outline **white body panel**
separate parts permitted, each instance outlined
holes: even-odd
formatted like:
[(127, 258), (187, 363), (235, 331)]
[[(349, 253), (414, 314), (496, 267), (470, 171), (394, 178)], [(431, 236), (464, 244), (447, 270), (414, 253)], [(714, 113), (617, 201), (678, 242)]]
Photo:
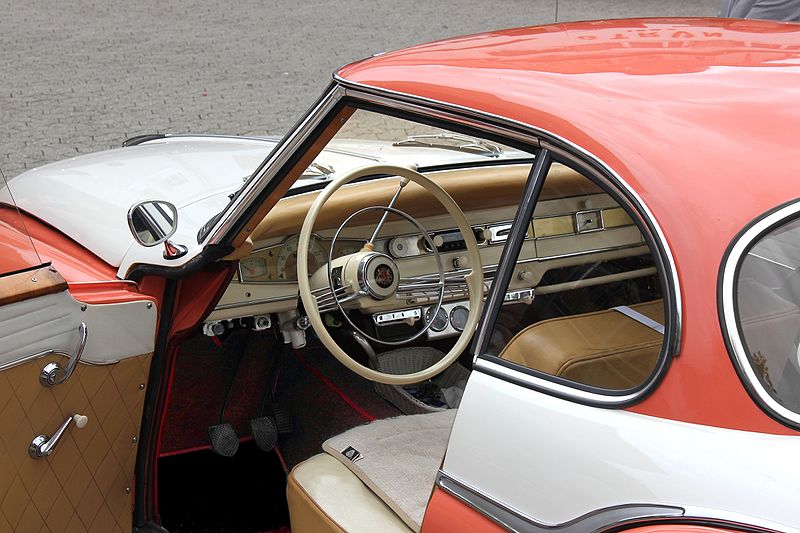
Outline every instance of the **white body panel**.
[(92, 305), (78, 302), (65, 291), (0, 306), (0, 369), (20, 363), (41, 352), (52, 349), (72, 354), (78, 341), (78, 328), (81, 321), (86, 323), (88, 332), (86, 345), (81, 359), (82, 363), (103, 364), (113, 363), (125, 358), (154, 352), (157, 317), (157, 308), (145, 301)]
[(176, 205), (179, 213), (179, 229), (172, 241), (190, 246), (190, 253), (181, 260), (169, 264), (179, 264), (197, 254), (197, 229), (228, 204), (228, 195), (238, 189), (275, 145), (264, 141), (232, 139), (176, 138), (168, 141), (116, 149), (73, 158), (28, 171), (10, 180), (9, 185), (20, 208), (38, 217), (68, 235), (112, 266), (118, 267), (124, 263), (149, 262), (164, 264), (162, 246), (149, 249), (135, 245), (127, 223), (127, 212), (133, 204), (145, 200), (166, 200)]
[(661, 419), (624, 411), (586, 406), (539, 393), (475, 371), (470, 378), (454, 426), (443, 468), (444, 473), (536, 522), (549, 525), (561, 524), (596, 510), (624, 504), (659, 504), (676, 506), (715, 517), (739, 517), (742, 522), (776, 526), (781, 530), (800, 529), (800, 460), (800, 437), (770, 435), (715, 428)]
[[(139, 263), (176, 267), (188, 262), (203, 249), (197, 241), (200, 228), (228, 205), (230, 195), (239, 189), (276, 145), (276, 139), (211, 136), (172, 136), (153, 140), (137, 145), (80, 156), (30, 170), (10, 180), (9, 185), (18, 206), (66, 234), (110, 265), (118, 268), (119, 277), (124, 277), (130, 266)], [(389, 141), (358, 141), (345, 140), (332, 143), (315, 162), (333, 170), (331, 174), (310, 173), (292, 185), (298, 187), (332, 179), (339, 174), (367, 164), (387, 162), (409, 166), (422, 166), (487, 160), (486, 156), (448, 150), (414, 147), (393, 147)], [(176, 260), (164, 260), (162, 246), (146, 248), (134, 242), (128, 226), (127, 215), (131, 206), (144, 200), (161, 200), (173, 203), (178, 209), (178, 229), (171, 241), (188, 247), (188, 254)], [(508, 150), (501, 158), (530, 157), (520, 151)], [(4, 187), (0, 187), (0, 202), (13, 203)]]

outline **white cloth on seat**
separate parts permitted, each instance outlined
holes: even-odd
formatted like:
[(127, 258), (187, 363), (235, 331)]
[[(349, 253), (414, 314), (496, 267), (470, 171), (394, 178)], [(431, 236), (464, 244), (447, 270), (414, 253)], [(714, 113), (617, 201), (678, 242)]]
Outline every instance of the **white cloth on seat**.
[(350, 469), (392, 509), (408, 525), (416, 531), (420, 530), (425, 510), (432, 491), (437, 473), (442, 461), (456, 413), (455, 409), (444, 411), (379, 420), (350, 430), (326, 441), (322, 448)]

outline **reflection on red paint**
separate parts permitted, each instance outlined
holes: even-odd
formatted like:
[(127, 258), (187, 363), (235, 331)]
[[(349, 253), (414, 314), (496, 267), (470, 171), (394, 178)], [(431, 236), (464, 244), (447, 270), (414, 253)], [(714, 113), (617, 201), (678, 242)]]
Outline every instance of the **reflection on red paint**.
[(569, 23), (493, 32), (451, 39), (378, 56), (342, 68), (338, 74), (347, 81), (473, 109), (543, 129), (599, 159), (632, 187), (654, 215), (673, 254), (681, 287), (683, 323), (681, 352), (654, 393), (631, 409), (644, 414), (712, 426), (776, 434), (797, 434), (766, 415), (748, 396), (727, 353), (717, 318), (717, 273), (727, 247), (735, 235), (758, 215), (796, 198), (800, 161), (795, 156), (800, 130), (800, 25), (766, 21), (719, 19), (638, 19)]

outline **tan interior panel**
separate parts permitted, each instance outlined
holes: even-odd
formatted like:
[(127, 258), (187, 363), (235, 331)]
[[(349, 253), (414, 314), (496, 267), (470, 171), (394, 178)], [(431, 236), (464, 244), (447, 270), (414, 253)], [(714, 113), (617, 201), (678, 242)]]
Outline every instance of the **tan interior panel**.
[[(616, 310), (609, 310), (544, 320), (522, 330), (508, 344), (499, 357), (555, 376), (597, 387), (620, 390), (638, 386), (648, 378), (655, 367), (663, 340), (663, 335)], [(663, 299), (629, 306), (634, 310), (659, 323), (664, 323), (664, 308)]]
[(45, 267), (38, 269), (32, 270), (10, 275), (0, 278), (0, 306), (20, 301), (67, 290), (67, 283), (59, 273), (52, 267)]
[(608, 228), (632, 225), (633, 221), (623, 208), (617, 207), (619, 208), (607, 209), (602, 211), (603, 226)]
[[(514, 205), (518, 203), (530, 170), (530, 164), (487, 167), (429, 173), (429, 177), (445, 189), (465, 212)], [(395, 187), (388, 187), (383, 179), (351, 185), (342, 189), (343, 194), (333, 195), (317, 219), (315, 230), (335, 228), (348, 216), (359, 209), (372, 205), (388, 205), (395, 191)], [(257, 242), (268, 238), (295, 234), (299, 231), (306, 214), (319, 193), (309, 193), (281, 199), (252, 233), (252, 239)], [(541, 195), (542, 200), (603, 192), (597, 186), (578, 173), (562, 165), (555, 163), (551, 167)], [(417, 218), (445, 214), (444, 209), (438, 201), (416, 184), (411, 183), (404, 189), (395, 207), (411, 213)], [(370, 222), (368, 213), (358, 219), (363, 224)], [(381, 213), (375, 212), (372, 222), (377, 221)]]
[[(145, 391), (151, 356), (147, 354), (108, 365), (79, 365), (68, 381), (52, 388), (43, 387), (38, 380), (43, 365), (53, 361), (66, 365), (65, 357), (51, 356), (37, 359), (0, 372), (0, 464), (0, 531), (74, 531), (131, 532), (131, 503), (133, 478)], [(38, 434), (52, 435), (68, 416), (77, 413), (88, 417), (88, 424), (80, 430), (72, 423), (50, 457), (32, 460), (27, 451), (31, 442)]]
[(575, 227), (573, 215), (558, 216), (541, 218), (535, 218), (533, 221), (534, 236), (538, 238), (571, 234), (575, 232)]

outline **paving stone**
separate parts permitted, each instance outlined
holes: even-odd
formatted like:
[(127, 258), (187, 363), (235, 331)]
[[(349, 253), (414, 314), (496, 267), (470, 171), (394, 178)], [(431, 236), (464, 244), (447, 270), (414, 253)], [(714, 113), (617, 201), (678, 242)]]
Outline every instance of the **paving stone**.
[(718, 0), (443, 0), (313, 0), (302, 2), (279, 0), (239, 0), (235, 2), (86, 0), (57, 3), (46, 0), (0, 0), (0, 142), (0, 168), (7, 177), (38, 165), (79, 154), (117, 146), (127, 137), (145, 133), (179, 132), (283, 135), (317, 98), (338, 66), (374, 53), (461, 34), (563, 20), (611, 18), (630, 16), (714, 16)]

